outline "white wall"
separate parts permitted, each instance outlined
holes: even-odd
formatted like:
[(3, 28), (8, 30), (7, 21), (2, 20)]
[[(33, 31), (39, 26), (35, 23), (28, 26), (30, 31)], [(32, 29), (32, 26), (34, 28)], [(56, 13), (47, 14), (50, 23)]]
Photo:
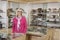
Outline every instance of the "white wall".
[(32, 9), (43, 8), (43, 5), (41, 4), (31, 4)]
[(10, 8), (13, 8), (13, 10), (16, 10), (16, 8), (19, 8), (19, 3), (11, 2), (10, 4)]
[(60, 8), (60, 3), (48, 3), (47, 5), (48, 7), (46, 8), (58, 8), (56, 9)]

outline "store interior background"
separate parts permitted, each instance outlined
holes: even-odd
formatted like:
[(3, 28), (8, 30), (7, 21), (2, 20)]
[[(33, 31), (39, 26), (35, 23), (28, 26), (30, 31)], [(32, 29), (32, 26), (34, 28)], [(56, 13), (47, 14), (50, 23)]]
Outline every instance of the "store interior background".
[[(16, 10), (16, 8), (23, 8), (25, 12), (23, 15), (26, 17), (28, 23), (28, 27), (30, 27), (31, 22), (31, 18), (30, 14), (32, 9), (44, 8), (48, 9), (49, 8), (53, 9), (51, 8), (55, 8), (59, 9), (60, 7), (60, 3), (58, 2), (52, 2), (48, 3), (50, 2), (46, 3), (29, 3), (31, 2), (26, 3), (22, 3), (12, 2), (8, 3), (7, 1), (0, 1), (0, 9), (1, 9), (5, 12), (1, 13), (0, 14), (3, 18), (2, 20), (1, 18), (2, 24), (3, 22), (3, 27), (8, 28), (9, 25), (7, 24), (9, 24), (8, 19), (9, 21), (7, 14), (7, 9), (12, 8), (15, 12)], [(59, 34), (60, 36), (60, 30), (59, 32), (60, 29), (59, 28), (57, 29), (53, 28), (55, 32), (54, 33), (54, 40), (60, 40), (59, 36), (60, 38)], [(32, 40), (39, 40), (45, 38), (43, 37), (34, 37), (33, 35)], [(52, 40), (51, 38), (50, 40)], [(49, 27), (48, 26), (48, 28), (49, 28)]]
[[(38, 9), (38, 8), (47, 8), (48, 9), (48, 8), (51, 8), (52, 9), (52, 8), (56, 8), (59, 9), (60, 8), (60, 3), (29, 3), (29, 2), (28, 3), (12, 3), (12, 2), (10, 3), (10, 8), (13, 8), (15, 10), (16, 8), (23, 8), (26, 13), (23, 15), (26, 16), (27, 19), (27, 21), (29, 25), (28, 26), (30, 26), (30, 20), (31, 20), (30, 14), (32, 9)], [(35, 40), (43, 39), (38, 37), (33, 37), (32, 40), (34, 39)], [(54, 40), (57, 40), (58, 39), (59, 40), (59, 37), (57, 35), (55, 35), (56, 36)], [(56, 32), (56, 34), (59, 32)], [(58, 29), (59, 30), (59, 29)], [(56, 30), (57, 31), (57, 30)]]
[[(29, 23), (30, 24), (30, 20), (31, 19), (29, 15), (32, 9), (38, 9), (38, 8), (43, 8), (44, 5), (45, 4), (45, 6), (47, 10), (48, 8), (51, 8), (52, 9), (52, 8), (57, 8), (58, 9), (60, 8), (60, 3), (38, 3), (36, 4), (36, 3), (16, 3), (16, 2), (12, 2), (10, 3), (10, 8), (12, 8), (13, 10), (16, 10), (16, 8), (23, 8), (26, 13), (24, 13), (24, 16), (26, 16), (27, 20)], [(4, 14), (1, 14), (4, 18), (3, 22), (5, 22), (6, 23), (6, 21), (5, 20), (9, 20), (7, 19), (7, 11), (6, 11), (8, 9), (7, 6), (9, 6), (7, 5), (8, 4), (8, 2), (4, 2), (4, 4), (3, 4), (3, 2), (0, 2), (0, 9), (3, 9), (5, 13)], [(4, 6), (4, 5), (6, 5)], [(29, 20), (28, 20), (29, 19)], [(7, 23), (8, 24), (8, 23)]]
[[(23, 8), (25, 12), (26, 12), (24, 16), (26, 15), (27, 21), (29, 19), (29, 15), (32, 9), (38, 9), (38, 8), (46, 8), (46, 9), (51, 8), (52, 9), (52, 8), (56, 8), (59, 9), (60, 8), (60, 3), (30, 3), (28, 2), (28, 3), (14, 3), (14, 2), (12, 2), (10, 3), (10, 8), (13, 8), (13, 10), (16, 10), (16, 8)], [(44, 7), (44, 6), (46, 6)], [(44, 5), (45, 4), (45, 5)], [(29, 22), (30, 23), (30, 22)]]

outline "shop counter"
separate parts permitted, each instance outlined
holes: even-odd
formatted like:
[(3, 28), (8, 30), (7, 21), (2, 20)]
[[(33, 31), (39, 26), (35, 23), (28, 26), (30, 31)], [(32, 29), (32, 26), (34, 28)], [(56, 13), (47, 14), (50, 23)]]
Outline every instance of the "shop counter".
[[(31, 36), (36, 36), (41, 37), (45, 34), (43, 34), (39, 32), (27, 32), (27, 34), (19, 37), (14, 38), (13, 40), (21, 40), (19, 39), (23, 40), (21, 39), (27, 40), (31, 40)], [(12, 31), (11, 27), (9, 30), (8, 28), (8, 32), (10, 35)]]
[[(31, 40), (31, 36), (36, 36), (40, 37), (44, 35), (43, 34), (39, 32), (27, 32), (27, 34), (26, 35), (14, 38), (13, 40), (18, 40), (23, 39), (26, 40), (24, 39), (28, 40)], [(4, 32), (10, 34), (12, 34), (12, 29), (10, 28), (8, 29), (1, 29), (0, 33), (1, 32)]]
[[(23, 40), (21, 39), (26, 40), (31, 40), (31, 38), (32, 36), (41, 37), (43, 38), (44, 36), (45, 40), (52, 39), (54, 31), (54, 29), (50, 29), (52, 28), (48, 29), (47, 33), (48, 34), (44, 35), (39, 32), (27, 32), (27, 34), (26, 35), (14, 38), (13, 40)], [(8, 34), (11, 34), (12, 33), (12, 29), (10, 27), (8, 30)], [(1, 29), (0, 33), (2, 30), (4, 32), (8, 29)]]

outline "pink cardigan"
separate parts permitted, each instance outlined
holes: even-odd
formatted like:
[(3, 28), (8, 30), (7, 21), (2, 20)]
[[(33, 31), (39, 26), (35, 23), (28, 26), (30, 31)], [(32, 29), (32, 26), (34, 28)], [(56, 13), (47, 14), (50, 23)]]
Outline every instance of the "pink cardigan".
[(12, 33), (22, 33), (26, 34), (27, 28), (27, 24), (26, 19), (23, 15), (22, 18), (20, 21), (20, 27), (18, 32), (17, 27), (17, 22), (18, 21), (15, 16), (13, 19), (13, 23), (12, 28)]

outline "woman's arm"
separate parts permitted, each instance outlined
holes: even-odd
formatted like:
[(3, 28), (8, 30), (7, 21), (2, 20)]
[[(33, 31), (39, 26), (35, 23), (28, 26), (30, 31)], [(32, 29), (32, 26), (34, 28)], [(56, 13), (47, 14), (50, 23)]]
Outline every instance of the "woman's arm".
[(12, 20), (12, 33), (16, 32), (15, 31), (15, 29), (14, 18)]
[(27, 29), (27, 21), (25, 17), (24, 18), (24, 30), (25, 28), (24, 32), (26, 35)]

